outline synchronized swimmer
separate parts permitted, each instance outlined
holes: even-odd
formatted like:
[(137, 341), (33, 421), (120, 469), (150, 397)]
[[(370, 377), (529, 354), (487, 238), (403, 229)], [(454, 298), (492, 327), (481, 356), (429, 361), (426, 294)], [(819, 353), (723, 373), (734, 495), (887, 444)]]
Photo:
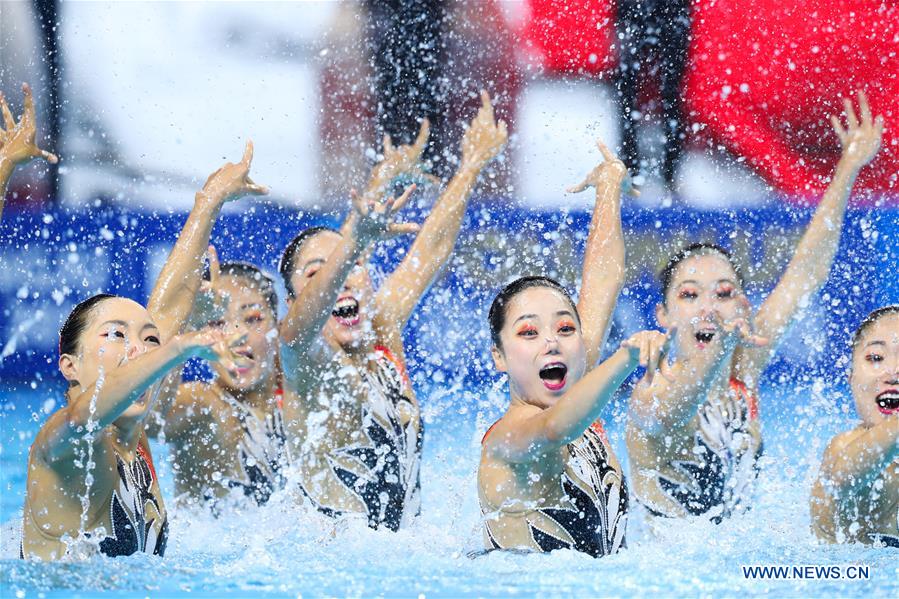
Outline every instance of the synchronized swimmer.
[[(396, 530), (412, 525), (420, 511), (421, 461), (425, 430), (406, 365), (403, 332), (418, 303), (451, 257), (472, 190), (485, 166), (504, 149), (508, 136), (505, 123), (495, 119), (490, 95), (482, 91), (482, 105), (463, 135), (459, 167), (423, 223), (395, 223), (396, 215), (416, 190), (413, 183), (397, 199), (388, 195), (396, 180), (424, 177), (419, 163), (430, 132), (425, 119), (414, 144), (394, 146), (388, 136), (364, 193), (353, 193), (350, 209), (339, 229), (315, 227), (299, 232), (283, 252), (279, 270), (288, 293), (286, 316), (279, 322), (275, 281), (251, 262), (220, 262), (209, 237), (224, 204), (269, 191), (249, 178), (254, 146), (248, 141), (242, 161), (224, 165), (207, 178), (145, 306), (128, 299), (102, 293), (81, 301), (60, 329), (59, 369), (68, 386), (65, 405), (45, 421), (30, 449), (20, 552), (22, 558), (42, 560), (142, 552), (164, 555), (169, 532), (168, 518), (147, 437), (155, 437), (170, 446), (178, 505), (201, 505), (219, 515), (223, 499), (237, 495), (262, 505), (278, 490), (295, 487), (301, 500), (330, 518), (359, 518), (373, 528)], [(671, 256), (660, 276), (662, 295), (655, 314), (662, 331), (637, 331), (604, 361), (599, 358), (624, 281), (626, 244), (621, 224), (621, 196), (634, 190), (624, 164), (599, 142), (603, 160), (572, 193), (594, 187), (596, 196), (584, 257), (577, 302), (561, 283), (534, 272), (508, 283), (494, 299), (488, 317), (494, 364), (507, 377), (510, 397), (506, 413), (484, 434), (477, 477), (485, 549), (546, 552), (567, 547), (599, 558), (627, 547), (627, 518), (639, 503), (652, 523), (693, 516), (718, 522), (751, 508), (763, 445), (759, 420), (759, 379), (801, 306), (828, 281), (854, 179), (879, 150), (883, 125), (860, 92), (857, 111), (845, 99), (844, 120), (831, 119), (843, 150), (833, 178), (778, 284), (753, 314), (741, 273), (725, 248), (698, 241)], [(810, 499), (813, 533), (824, 542), (899, 546), (899, 306), (885, 306), (868, 315), (855, 332), (849, 381), (861, 425), (835, 437), (827, 448)], [(34, 101), (26, 84), (24, 113), (17, 123), (1, 95), (0, 188), (3, 192), (15, 167), (37, 157), (56, 162), (56, 156), (37, 147)], [(626, 476), (602, 426), (603, 408), (638, 367), (644, 370), (628, 401), (626, 442), (631, 472)], [(375, 244), (396, 235), (415, 235), (407, 254), (376, 290), (366, 264)], [(190, 357), (209, 361), (215, 374), (211, 381), (182, 382), (182, 366)]]

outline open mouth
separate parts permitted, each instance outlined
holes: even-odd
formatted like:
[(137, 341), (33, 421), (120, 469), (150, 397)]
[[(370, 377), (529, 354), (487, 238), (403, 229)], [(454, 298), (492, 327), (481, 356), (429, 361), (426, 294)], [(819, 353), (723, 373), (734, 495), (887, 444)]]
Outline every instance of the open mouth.
[(711, 342), (717, 332), (713, 330), (702, 330), (695, 333), (695, 337), (698, 343), (705, 345)]
[(341, 324), (345, 326), (354, 326), (358, 324), (360, 320), (359, 315), (359, 304), (357, 300), (351, 296), (347, 296), (338, 300), (332, 312), (332, 316)]
[(255, 357), (252, 351), (248, 349), (236, 349), (231, 351), (235, 359), (235, 366), (240, 373), (244, 373), (250, 369), (255, 361)]
[(899, 412), (899, 389), (890, 389), (879, 394), (876, 399), (877, 404), (880, 411), (885, 414), (891, 414)]
[(539, 375), (547, 389), (554, 391), (562, 389), (566, 385), (567, 366), (560, 362), (555, 362), (546, 365), (540, 369)]

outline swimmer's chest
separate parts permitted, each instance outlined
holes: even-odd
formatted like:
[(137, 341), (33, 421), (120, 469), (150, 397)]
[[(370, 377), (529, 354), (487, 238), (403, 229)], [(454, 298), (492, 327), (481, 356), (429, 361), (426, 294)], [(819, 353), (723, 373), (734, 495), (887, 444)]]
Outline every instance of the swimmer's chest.
[(756, 452), (762, 443), (760, 422), (743, 395), (731, 389), (709, 397), (702, 403), (693, 417), (682, 426), (666, 431), (659, 435), (651, 437), (631, 427), (628, 432), (629, 449), (638, 463), (654, 469), (662, 469), (673, 461), (690, 461), (702, 457), (702, 453), (707, 450), (736, 456)]
[(354, 364), (345, 356), (339, 355), (329, 362), (322, 371), (319, 385), (307, 394), (299, 414), (307, 434), (313, 436), (328, 435), (332, 443), (358, 443), (365, 435), (364, 429), (374, 422), (386, 429), (401, 429), (407, 433), (416, 433), (420, 428), (420, 410), (411, 388), (397, 365), (387, 357), (376, 353), (374, 358), (367, 362), (364, 369)]
[[(89, 531), (103, 528), (108, 534), (114, 530), (111, 507), (116, 497), (121, 505), (126, 503), (142, 511), (150, 504), (153, 516), (161, 522), (166, 520), (166, 512), (158, 479), (146, 439), (142, 438), (136, 447), (132, 449), (117, 441), (114, 435), (107, 432), (102, 443), (95, 446), (91, 460), (95, 466), (90, 470), (92, 480), (85, 529)], [(81, 501), (87, 488), (84, 475), (72, 477), (61, 476), (44, 466), (34, 474), (46, 477), (36, 485), (47, 492), (40, 500), (29, 505), (34, 524), (42, 526), (44, 532), (56, 536), (66, 533), (72, 534), (72, 527), (80, 527), (83, 507)], [(52, 522), (51, 526), (45, 526), (45, 522)]]
[(184, 483), (189, 480), (204, 484), (211, 480), (222, 480), (235, 477), (242, 473), (240, 445), (247, 442), (247, 426), (256, 426), (264, 435), (265, 421), (268, 415), (261, 411), (244, 408), (249, 413), (242, 413), (240, 409), (221, 399), (212, 402), (210, 418), (195, 428), (192, 434), (183, 437), (178, 440), (175, 453), (178, 465), (178, 478)]
[(494, 464), (495, 468), (488, 467), (481, 485), (489, 503), (503, 506), (504, 511), (526, 511), (530, 509), (548, 507), (567, 507), (571, 499), (564, 490), (563, 480), (577, 481), (582, 487), (598, 489), (606, 471), (612, 470), (616, 473), (619, 480), (624, 479), (620, 465), (604, 440), (597, 434), (586, 434), (552, 453), (526, 464)]

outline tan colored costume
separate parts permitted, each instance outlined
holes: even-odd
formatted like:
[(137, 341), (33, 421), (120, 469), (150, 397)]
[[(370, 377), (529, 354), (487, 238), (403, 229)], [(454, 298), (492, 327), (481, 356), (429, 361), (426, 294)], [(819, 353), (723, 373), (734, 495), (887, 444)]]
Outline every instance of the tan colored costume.
[(679, 431), (673, 431), (659, 438), (650, 438), (629, 423), (627, 431), (627, 442), (631, 465), (631, 477), (636, 499), (655, 515), (669, 517), (702, 516), (718, 522), (738, 511), (748, 508), (757, 475), (757, 462), (763, 450), (756, 400), (741, 381), (732, 377), (729, 392), (719, 399), (708, 399), (689, 423)]
[[(290, 460), (301, 470), (301, 489), (319, 511), (332, 517), (362, 513), (372, 528), (383, 526), (396, 531), (420, 511), (420, 470), (423, 432), (419, 408), (411, 393), (411, 385), (400, 362), (384, 346), (375, 346), (376, 371), (353, 368), (351, 373), (345, 366), (339, 381), (323, 381), (324, 387), (317, 397), (308, 399), (301, 445), (297, 455)], [(361, 385), (367, 398), (361, 405), (355, 403), (353, 390), (342, 389), (340, 385)]]
[(237, 489), (260, 505), (265, 504), (274, 492), (283, 488), (285, 483), (284, 472), (287, 465), (286, 439), (281, 403), (281, 391), (276, 392), (277, 403), (267, 412), (255, 411), (223, 390), (214, 389), (203, 392), (214, 393), (211, 406), (202, 410), (210, 414), (197, 415), (175, 435), (168, 437), (176, 462), (175, 475), (176, 488), (179, 493), (189, 493), (192, 497), (204, 499), (215, 511), (218, 499)]
[[(102, 535), (98, 546), (100, 552), (110, 557), (130, 555), (140, 551), (162, 556), (165, 551), (168, 533), (167, 517), (152, 459), (146, 444), (146, 439), (142, 438), (137, 447), (132, 460), (128, 461), (119, 452), (113, 452), (119, 479), (107, 500), (91, 507), (85, 532), (86, 536)], [(19, 557), (37, 557), (43, 559), (60, 559), (66, 555), (67, 547), (60, 537), (46, 532), (38, 526), (30, 504), (27, 500), (23, 516), (23, 539)], [(84, 491), (74, 487), (70, 492), (76, 494)], [(78, 482), (84, 482), (82, 477)]]
[(600, 426), (595, 424), (578, 439), (566, 446), (567, 456), (564, 470), (560, 475), (556, 494), (544, 498), (539, 506), (517, 507), (491, 505), (481, 491), (479, 495), (481, 510), (484, 515), (484, 541), (487, 549), (517, 549), (546, 552), (558, 549), (573, 549), (598, 557), (614, 553), (624, 546), (628, 506), (628, 491), (620, 466), (607, 446), (607, 442)]

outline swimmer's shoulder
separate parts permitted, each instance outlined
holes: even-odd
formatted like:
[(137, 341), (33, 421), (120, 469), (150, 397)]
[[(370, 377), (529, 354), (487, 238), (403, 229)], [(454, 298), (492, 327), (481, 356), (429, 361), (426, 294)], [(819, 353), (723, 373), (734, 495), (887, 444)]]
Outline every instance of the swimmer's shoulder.
[(838, 434), (831, 439), (826, 448), (824, 454), (824, 461), (826, 462), (834, 459), (839, 456), (843, 455), (858, 439), (865, 432), (865, 428), (861, 424), (851, 429)]
[(166, 416), (166, 436), (177, 436), (184, 433), (197, 423), (211, 420), (216, 404), (221, 400), (211, 384), (201, 381), (191, 381), (179, 385), (170, 410)]
[(509, 438), (517, 432), (526, 420), (541, 413), (543, 410), (535, 406), (526, 405), (512, 407), (498, 420), (489, 428), (482, 439), (482, 458), (488, 458), (501, 459), (499, 453)]
[(323, 373), (332, 371), (340, 367), (343, 357), (340, 352), (319, 336), (305, 352), (301, 353), (289, 345), (282, 343), (280, 349), (282, 369), (281, 373), (285, 389), (290, 388), (300, 397), (305, 396), (316, 389), (321, 383)]
[(65, 405), (52, 414), (44, 423), (39, 430), (29, 451), (29, 462), (56, 470), (61, 467), (66, 469), (66, 464), (72, 460), (65, 459), (74, 454), (74, 445), (70, 439), (71, 432), (69, 428), (75, 426), (69, 419), (71, 405)]

